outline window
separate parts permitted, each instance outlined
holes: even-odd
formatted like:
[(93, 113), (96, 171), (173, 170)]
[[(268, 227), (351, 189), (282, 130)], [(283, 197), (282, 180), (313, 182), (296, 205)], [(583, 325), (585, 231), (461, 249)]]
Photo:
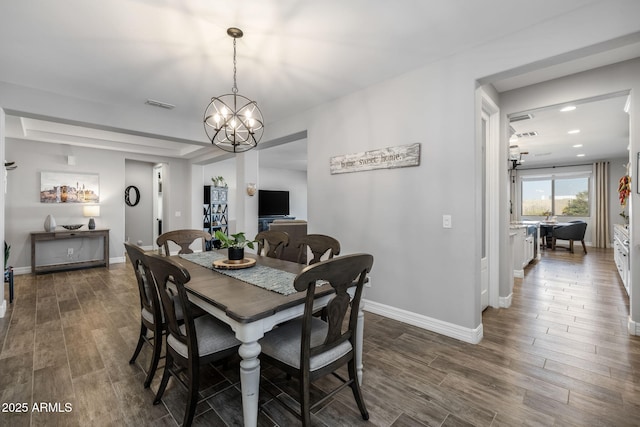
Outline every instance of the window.
[(521, 211), (523, 216), (546, 216), (550, 215), (561, 216), (571, 216), (582, 217), (589, 216), (589, 203), (590, 198), (589, 189), (589, 177), (581, 177), (557, 178), (542, 179), (540, 178), (534, 179), (529, 179), (523, 178), (522, 185), (522, 202)]
[(534, 180), (528, 181), (522, 180), (522, 215), (531, 216), (545, 216), (550, 215), (553, 210), (552, 201), (552, 180)]

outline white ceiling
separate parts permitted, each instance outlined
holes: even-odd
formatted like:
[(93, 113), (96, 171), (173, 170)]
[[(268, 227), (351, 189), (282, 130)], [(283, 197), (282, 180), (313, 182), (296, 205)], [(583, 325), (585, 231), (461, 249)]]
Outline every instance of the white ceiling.
[[(506, 0), (432, 0), (428, 1), (396, 0), (392, 3), (380, 0), (272, 0), (233, 2), (218, 0), (113, 0), (97, 3), (84, 0), (67, 0), (63, 3), (48, 1), (4, 1), (0, 6), (0, 81), (80, 99), (90, 100), (145, 114), (171, 115), (182, 122), (185, 129), (202, 128), (202, 114), (211, 96), (230, 92), (232, 84), (232, 40), (225, 34), (229, 26), (239, 26), (246, 35), (238, 41), (238, 87), (240, 93), (258, 101), (267, 124), (424, 65), (497, 39), (585, 6), (585, 0), (540, 0), (533, 2)], [(74, 124), (64, 124), (28, 118), (9, 117), (7, 123), (7, 137), (193, 159), (216, 150), (209, 144), (203, 130), (201, 139), (136, 134), (130, 130), (126, 133)], [(505, 79), (503, 90), (540, 81), (540, 73)], [(636, 50), (598, 59), (598, 66), (638, 55)], [(170, 112), (144, 105), (148, 98), (176, 105)], [(551, 69), (544, 79), (570, 74), (578, 68)], [(285, 153), (272, 156), (282, 162)]]
[[(512, 116), (521, 117), (528, 114), (533, 118), (511, 122), (510, 125), (516, 135), (510, 139), (510, 146), (517, 146), (522, 155), (523, 162), (520, 169), (571, 164), (586, 164), (601, 160), (628, 157), (627, 149), (629, 142), (629, 116), (624, 110), (627, 99), (626, 95), (573, 102), (513, 114)], [(560, 109), (573, 105), (574, 110), (564, 112)]]

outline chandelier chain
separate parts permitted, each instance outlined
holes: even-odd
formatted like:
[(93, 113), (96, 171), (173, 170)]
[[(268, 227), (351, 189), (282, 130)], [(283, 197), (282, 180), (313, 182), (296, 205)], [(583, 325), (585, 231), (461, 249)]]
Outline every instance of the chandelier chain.
[(237, 80), (236, 76), (237, 72), (236, 57), (236, 38), (234, 38), (233, 41), (233, 86), (232, 91), (235, 95), (238, 91), (237, 84)]

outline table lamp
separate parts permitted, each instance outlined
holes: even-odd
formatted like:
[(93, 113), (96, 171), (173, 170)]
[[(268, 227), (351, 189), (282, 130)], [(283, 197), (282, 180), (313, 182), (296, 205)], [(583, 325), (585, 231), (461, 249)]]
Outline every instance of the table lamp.
[(93, 206), (84, 206), (83, 209), (83, 216), (86, 217), (90, 217), (90, 219), (88, 225), (88, 229), (92, 230), (95, 229), (95, 224), (94, 217), (99, 217), (100, 215), (100, 206), (95, 205)]

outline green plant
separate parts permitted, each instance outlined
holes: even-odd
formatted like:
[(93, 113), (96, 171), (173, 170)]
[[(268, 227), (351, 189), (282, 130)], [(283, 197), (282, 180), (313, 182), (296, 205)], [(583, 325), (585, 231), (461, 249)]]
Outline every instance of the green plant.
[(249, 240), (245, 238), (244, 232), (233, 234), (229, 236), (219, 230), (215, 231), (215, 238), (221, 242), (221, 248), (241, 248), (248, 247), (254, 250), (254, 245), (255, 241)]
[(226, 183), (223, 177), (222, 176), (218, 176), (216, 177), (212, 177), (211, 179), (214, 184), (214, 186), (220, 187), (224, 187)]

